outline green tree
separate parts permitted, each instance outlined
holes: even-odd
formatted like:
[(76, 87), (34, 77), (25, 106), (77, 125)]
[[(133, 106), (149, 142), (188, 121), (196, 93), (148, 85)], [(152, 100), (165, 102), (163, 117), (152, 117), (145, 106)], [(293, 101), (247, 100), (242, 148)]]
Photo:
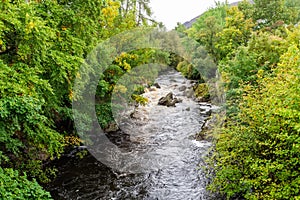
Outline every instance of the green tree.
[(133, 14), (137, 26), (142, 25), (157, 24), (157, 22), (152, 19), (152, 11), (150, 5), (150, 0), (121, 0), (121, 15), (125, 17), (126, 17)]
[(240, 46), (246, 45), (251, 35), (252, 31), (252, 29), (254, 26), (252, 19), (245, 19), (245, 18), (244, 14), (240, 11), (239, 11), (238, 7), (235, 6), (228, 9), (227, 10), (226, 24), (223, 30), (217, 34), (218, 39), (216, 43), (216, 51), (219, 55), (218, 56), (219, 59), (229, 59), (233, 56), (236, 49)]
[(248, 0), (242, 0), (244, 1), (240, 1), (238, 4), (238, 8), (244, 15), (245, 19), (248, 19), (253, 18), (254, 9), (254, 5)]
[(243, 94), (242, 86), (246, 84), (254, 86), (257, 84), (257, 72), (262, 69), (265, 74), (271, 74), (273, 69), (276, 68), (279, 61), (280, 56), (285, 52), (289, 44), (285, 38), (277, 36), (267, 32), (257, 31), (259, 32), (252, 32), (252, 36), (247, 43), (247, 46), (237, 46), (231, 59), (226, 57), (219, 63), (219, 69), (222, 74), (226, 90), (226, 94), (227, 100), (226, 104), (227, 108), (227, 116), (235, 116), (238, 111), (238, 106), (239, 101)]
[(280, 62), (275, 70), (273, 76), (264, 76), (263, 70), (258, 71), (258, 87), (248, 85), (244, 87), (245, 93), (240, 104), (240, 111), (238, 115), (239, 121), (232, 121), (227, 123), (227, 127), (223, 128), (219, 135), (214, 159), (217, 159), (216, 174), (216, 178), (211, 186), (215, 189), (220, 189), (221, 193), (226, 194), (228, 198), (233, 197), (243, 197), (247, 199), (299, 199), (299, 186), (300, 182), (299, 175), (299, 146), (300, 144), (299, 131), (300, 100), (299, 95), (300, 82), (299, 75), (300, 50), (293, 44), (286, 53), (281, 56)]
[[(15, 169), (27, 173), (29, 179), (35, 177), (40, 183), (49, 181), (49, 175), (54, 171), (50, 169), (44, 169), (43, 162), (59, 157), (66, 145), (78, 145), (78, 140), (74, 130), (71, 106), (74, 98), (73, 89), (74, 79), (86, 75), (77, 73), (85, 58), (98, 43), (118, 33), (136, 27), (136, 18), (131, 16), (126, 17), (120, 16), (120, 3), (116, 1), (104, 0), (90, 0), (86, 1), (72, 0), (18, 1), (5, 1), (0, 2), (0, 124), (0, 162), (2, 167)], [(107, 85), (103, 84), (99, 86), (104, 90)]]
[(208, 52), (214, 59), (216, 61), (218, 60), (217, 55), (217, 51), (215, 46), (217, 39), (216, 35), (222, 30), (225, 25), (226, 10), (227, 6), (226, 4), (218, 4), (217, 3), (216, 8), (211, 8), (199, 17), (197, 20), (190, 29), (187, 30), (189, 37), (190, 37), (198, 41), (201, 45), (205, 46)]
[(294, 0), (287, 0), (285, 1), (285, 5), (290, 11), (290, 16), (289, 16), (291, 20), (292, 23), (299, 23), (300, 19), (300, 1)]
[(52, 199), (49, 193), (44, 191), (42, 187), (36, 182), (36, 180), (29, 181), (26, 176), (27, 175), (21, 176), (18, 171), (11, 169), (4, 169), (0, 168), (0, 195), (1, 199), (6, 200), (16, 199), (21, 200), (34, 200), (39, 199), (48, 200)]
[(267, 0), (254, 0), (254, 9), (253, 18), (258, 24), (258, 28), (259, 28), (272, 25), (278, 21), (282, 20), (284, 23), (288, 24), (292, 22), (290, 16), (290, 11), (286, 8), (285, 4), (285, 0), (271, 0), (273, 1)]

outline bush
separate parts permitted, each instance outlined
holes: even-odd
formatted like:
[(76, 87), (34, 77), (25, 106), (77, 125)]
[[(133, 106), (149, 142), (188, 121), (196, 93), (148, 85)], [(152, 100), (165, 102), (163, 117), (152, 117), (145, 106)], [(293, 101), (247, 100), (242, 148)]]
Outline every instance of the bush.
[(50, 193), (45, 191), (35, 180), (29, 181), (27, 178), (26, 174), (22, 176), (20, 175), (18, 171), (8, 168), (4, 169), (0, 168), (0, 198), (3, 200), (12, 200), (10, 199), (19, 200), (45, 200), (52, 199)]
[(199, 79), (199, 80), (203, 81), (199, 71), (191, 64), (186, 61), (181, 61), (183, 62), (180, 62), (176, 68), (176, 70), (182, 73), (186, 78), (195, 80)]
[(300, 126), (299, 122), (300, 114), (300, 81), (299, 77), (300, 71), (300, 52), (295, 44), (286, 53), (281, 56), (280, 61), (272, 76), (263, 76), (264, 72), (260, 70), (257, 75), (257, 86), (246, 85), (244, 89), (245, 92), (239, 105), (238, 121), (230, 121), (222, 130), (217, 139), (216, 150), (214, 158), (217, 163), (216, 168), (216, 177), (210, 187), (211, 188), (224, 194), (229, 198), (240, 195), (247, 199), (300, 199), (300, 166), (299, 162), (300, 146)]
[(209, 100), (210, 96), (208, 85), (206, 83), (202, 83), (200, 84), (196, 84), (194, 87), (195, 95), (196, 97), (200, 97), (206, 100)]

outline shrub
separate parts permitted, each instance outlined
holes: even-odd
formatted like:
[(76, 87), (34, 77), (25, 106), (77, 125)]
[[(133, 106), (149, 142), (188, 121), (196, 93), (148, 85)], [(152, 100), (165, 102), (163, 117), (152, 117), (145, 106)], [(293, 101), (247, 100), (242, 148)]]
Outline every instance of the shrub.
[(239, 105), (238, 121), (231, 121), (227, 123), (227, 127), (224, 127), (217, 138), (216, 151), (214, 158), (217, 162), (216, 171), (216, 177), (210, 187), (210, 189), (218, 190), (229, 198), (240, 195), (247, 199), (299, 199), (300, 171), (300, 164), (299, 160), (300, 148), (300, 126), (299, 122), (300, 114), (300, 100), (299, 96), (300, 90), (300, 52), (296, 45), (292, 45), (287, 52), (281, 56), (280, 61), (272, 76), (263, 76), (264, 72), (260, 70), (257, 75), (257, 86), (246, 85), (244, 89), (245, 92)]
[(26, 174), (22, 176), (23, 175), (20, 175), (18, 171), (8, 168), (4, 169), (0, 168), (0, 198), (3, 200), (12, 200), (10, 199), (19, 200), (47, 200), (52, 199), (50, 193), (45, 191), (36, 181), (36, 180), (29, 181), (27, 178)]

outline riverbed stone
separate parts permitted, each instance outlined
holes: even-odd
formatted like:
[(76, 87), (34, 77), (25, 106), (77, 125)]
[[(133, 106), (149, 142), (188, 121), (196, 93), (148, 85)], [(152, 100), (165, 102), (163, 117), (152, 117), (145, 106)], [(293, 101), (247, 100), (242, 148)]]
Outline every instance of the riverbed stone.
[(182, 99), (176, 98), (174, 98), (174, 96), (172, 92), (168, 93), (165, 97), (161, 97), (158, 102), (158, 105), (163, 105), (169, 107), (175, 107), (176, 102), (177, 103), (181, 103), (182, 101)]
[(157, 83), (155, 83), (152, 85), (159, 89), (162, 87)]
[(184, 91), (188, 88), (187, 87), (183, 85), (184, 86), (180, 86), (179, 89), (178, 87), (179, 91)]
[(115, 132), (119, 130), (119, 128), (116, 122), (111, 122), (104, 128), (104, 132), (108, 133)]
[(157, 91), (157, 88), (153, 86), (152, 85), (149, 89), (149, 91)]
[(148, 118), (145, 113), (140, 110), (134, 110), (130, 115), (131, 118), (134, 119), (143, 121), (147, 121), (148, 119)]

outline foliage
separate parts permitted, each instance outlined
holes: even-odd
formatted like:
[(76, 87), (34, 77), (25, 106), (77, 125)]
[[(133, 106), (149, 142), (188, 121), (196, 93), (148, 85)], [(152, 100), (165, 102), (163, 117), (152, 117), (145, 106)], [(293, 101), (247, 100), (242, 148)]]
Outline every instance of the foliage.
[(286, 0), (285, 3), (285, 5), (290, 12), (290, 20), (291, 18), (293, 23), (294, 22), (296, 23), (300, 21), (300, 1), (290, 0)]
[(102, 128), (105, 128), (110, 122), (114, 121), (113, 115), (112, 112), (111, 104), (109, 102), (105, 102), (100, 104), (100, 103), (95, 106), (96, 108), (96, 112), (98, 120), (99, 123)]
[[(43, 160), (57, 156), (62, 152), (63, 142), (63, 136), (53, 129), (53, 123), (48, 119), (43, 110), (45, 103), (45, 99), (42, 94), (51, 93), (49, 86), (45, 81), (39, 79), (35, 72), (26, 65), (15, 64), (10, 67), (0, 62), (0, 74), (1, 78), (0, 87), (1, 92), (0, 107), (0, 129), (1, 157), (0, 161), (1, 165), (5, 165), (22, 169), (22, 163), (26, 160)], [(33, 166), (29, 170), (29, 174), (32, 175), (36, 174), (37, 172), (43, 174), (39, 166)]]
[(148, 102), (149, 100), (146, 98), (140, 95), (133, 94), (132, 97), (132, 98), (137, 104), (145, 106)]
[(187, 30), (189, 36), (193, 38), (198, 41), (201, 45), (205, 46), (208, 52), (213, 58), (217, 59), (217, 53), (215, 48), (215, 44), (217, 40), (217, 36), (216, 38), (217, 33), (221, 31), (225, 25), (226, 10), (227, 6), (228, 5), (224, 4), (218, 3), (220, 4), (217, 4), (216, 8), (212, 8), (207, 11), (199, 17), (189, 30)]
[(213, 59), (209, 54), (204, 46), (195, 41), (190, 39), (183, 34), (180, 35), (182, 35), (181, 42), (185, 49), (185, 58), (180, 57), (177, 55), (171, 55), (170, 60), (171, 58), (171, 66), (172, 66), (178, 71), (182, 73), (186, 78), (191, 79), (198, 80), (199, 84), (207, 80), (215, 78), (217, 69), (217, 65), (215, 63)]
[(176, 68), (176, 70), (177, 70), (182, 73), (182, 75), (189, 79), (197, 80), (202, 78), (201, 77), (200, 73), (197, 68), (192, 65), (193, 64), (186, 62), (188, 61), (183, 61), (179, 63), (178, 64)]
[(299, 126), (300, 106), (299, 92), (300, 81), (299, 77), (300, 51), (296, 46), (291, 46), (287, 52), (281, 56), (280, 62), (274, 72), (277, 75), (271, 76), (263, 76), (263, 70), (258, 71), (258, 87), (246, 85), (242, 101), (239, 105), (240, 109), (238, 116), (239, 121), (232, 121), (227, 123), (227, 127), (223, 129), (218, 137), (218, 141), (216, 145), (216, 153), (214, 158), (217, 162), (216, 171), (216, 177), (214, 180), (214, 188), (217, 188), (228, 197), (232, 197), (238, 194), (242, 195), (248, 199), (295, 199), (299, 198), (299, 186), (300, 182), (299, 177), (300, 173), (299, 168)]
[(209, 89), (206, 83), (202, 83), (200, 84), (196, 84), (194, 87), (195, 95), (196, 97), (200, 97), (206, 100), (209, 100), (210, 96)]
[(275, 0), (271, 1), (267, 0), (254, 0), (254, 6), (253, 19), (258, 22), (258, 28), (274, 25), (273, 24), (280, 20), (285, 21), (283, 22), (287, 24), (294, 23), (295, 18), (291, 18), (291, 10), (286, 7), (285, 4), (285, 0)]
[[(299, 115), (300, 111), (299, 92), (300, 85), (299, 78), (300, 73), (299, 68), (299, 35), (300, 31), (298, 27), (288, 24), (296, 24), (298, 13), (294, 8), (298, 6), (288, 1), (272, 1), (258, 0), (252, 5), (244, 1), (236, 7), (227, 8), (225, 23), (213, 36), (214, 40), (213, 45), (214, 50), (209, 51), (218, 65), (218, 69), (221, 73), (226, 91), (226, 121), (223, 127), (217, 130), (214, 136), (215, 148), (209, 161), (215, 173), (209, 186), (210, 190), (221, 193), (228, 199), (299, 199), (299, 193), (299, 124)], [(200, 29), (196, 30), (194, 26), (188, 32), (190, 37), (194, 38), (207, 49), (212, 49), (212, 45), (203, 41), (210, 39), (209, 34), (203, 35)]]
[(120, 0), (121, 4), (121, 16), (123, 16), (125, 17), (129, 15), (133, 15), (136, 16), (136, 25), (155, 25), (158, 23), (151, 19), (152, 11), (150, 5), (149, 7), (150, 0)]
[(247, 0), (242, 0), (244, 1), (240, 1), (238, 4), (238, 10), (240, 10), (244, 15), (245, 19), (249, 19), (252, 18), (254, 10), (254, 6), (251, 2)]
[(34, 180), (30, 181), (28, 180), (26, 175), (21, 176), (18, 171), (9, 168), (5, 169), (0, 168), (0, 195), (1, 199), (6, 200), (14, 199), (23, 200), (34, 200), (39, 199), (43, 200), (52, 199), (49, 193), (43, 190), (43, 188)]
[[(1, 126), (1, 148), (2, 156), (0, 164), (28, 171), (29, 176), (35, 176), (41, 181), (47, 181), (41, 167), (44, 160), (59, 157), (64, 145), (63, 136), (66, 131), (73, 132), (72, 119), (70, 110), (72, 97), (72, 84), (84, 56), (99, 39), (104, 36), (101, 32), (103, 24), (99, 25), (99, 21), (103, 21), (107, 18), (114, 19), (110, 14), (99, 15), (106, 5), (101, 1), (92, 1), (84, 5), (79, 1), (74, 1), (70, 4), (66, 1), (58, 1), (47, 0), (42, 2), (4, 1), (0, 4), (1, 9), (0, 18), (1, 29), (0, 56), (0, 72), (1, 80), (0, 84), (1, 96), (0, 104), (1, 110), (0, 120)], [(82, 26), (88, 22), (89, 26)], [(111, 6), (115, 11), (117, 7)], [(67, 3), (71, 6), (66, 7)]]
[(158, 67), (157, 65), (152, 65), (149, 63), (158, 63), (159, 66), (169, 62), (169, 53), (160, 50), (150, 49), (140, 49), (129, 52), (123, 52), (115, 58), (112, 64), (104, 72), (102, 77), (100, 78), (96, 94), (97, 101), (96, 106), (98, 120), (102, 128), (105, 127), (113, 121), (114, 121), (113, 115), (113, 111), (122, 110), (122, 106), (136, 102), (137, 105), (146, 105), (149, 100), (139, 95), (144, 92), (144, 85), (148, 85), (154, 81), (162, 67)]
[[(125, 17), (122, 12), (120, 1), (102, 0), (91, 0), (83, 1), (77, 0), (11, 1), (5, 0), (0, 3), (0, 132), (0, 162), (2, 166), (27, 173), (28, 179), (35, 178), (40, 182), (47, 182), (55, 170), (44, 168), (44, 162), (59, 157), (63, 151), (66, 145), (77, 145), (81, 142), (75, 132), (71, 107), (74, 98), (73, 89), (74, 80), (85, 76), (85, 74), (79, 74), (78, 71), (85, 58), (98, 43), (120, 32), (133, 29), (140, 24), (147, 24), (151, 19), (141, 18), (141, 14), (146, 10), (149, 18), (150, 11), (147, 6), (149, 1), (139, 1), (144, 4), (139, 7), (138, 12), (128, 12)], [(105, 98), (112, 90), (112, 86), (116, 81), (117, 76), (112, 75), (110, 81), (100, 80), (97, 95)], [(114, 63), (110, 69), (119, 69), (118, 73), (122, 74), (124, 70), (129, 70), (135, 59), (123, 57), (121, 63)], [(20, 175), (20, 182), (15, 184), (16, 192), (18, 187), (23, 187), (25, 196), (27, 189), (32, 195), (23, 198), (39, 199), (42, 194), (37, 187), (37, 194), (21, 184), (27, 177)], [(105, 105), (103, 110), (108, 116), (103, 119), (101, 123), (105, 123), (110, 120), (111, 114), (109, 108)], [(19, 178), (17, 172), (1, 171), (2, 175), (9, 172), (11, 177)], [(148, 59), (142, 54), (140, 59)], [(13, 193), (8, 189), (8, 196)], [(37, 183), (33, 182), (33, 189)], [(129, 4), (137, 2), (132, 0)], [(109, 76), (109, 70), (105, 74)]]
[(274, 30), (265, 29), (255, 31), (252, 29), (254, 25), (251, 18), (245, 19), (243, 12), (248, 3), (242, 2), (242, 7), (240, 11), (238, 6), (227, 9), (226, 25), (223, 30), (216, 34), (219, 38), (216, 44), (218, 55), (219, 53), (219, 63), (218, 67), (222, 74), (225, 84), (227, 101), (226, 106), (228, 116), (234, 117), (238, 111), (237, 105), (243, 92), (241, 86), (245, 84), (256, 85), (256, 75), (259, 70), (262, 69), (267, 73), (271, 73), (271, 69), (275, 68), (279, 60), (279, 58), (286, 49), (288, 45), (285, 39), (287, 33), (287, 29), (283, 29), (283, 25), (273, 26)]
[[(300, 29), (296, 25), (299, 21), (298, 1), (282, 0), (269, 1), (265, 0), (255, 0), (253, 5), (244, 0), (236, 7), (226, 8), (226, 17), (223, 15), (224, 23), (217, 23), (215, 19), (221, 16), (211, 9), (200, 17), (194, 26), (186, 32), (206, 48), (216, 63), (224, 81), (226, 93), (226, 119), (224, 125), (215, 131), (214, 138), (215, 149), (208, 160), (215, 171), (208, 189), (218, 192), (228, 199), (300, 199), (299, 192), (300, 181), (299, 177), (299, 131), (300, 101), (299, 97), (300, 79), (299, 63), (300, 65), (299, 37)], [(206, 20), (202, 17), (210, 15)], [(209, 21), (212, 25), (208, 26)]]
[(251, 18), (246, 20), (244, 14), (235, 6), (228, 9), (227, 10), (226, 22), (225, 26), (222, 31), (220, 31), (217, 35), (218, 39), (216, 43), (216, 47), (218, 54), (218, 58), (221, 59), (230, 59), (233, 55), (234, 57), (235, 50), (240, 46), (246, 45), (251, 35), (252, 28), (254, 25)]

